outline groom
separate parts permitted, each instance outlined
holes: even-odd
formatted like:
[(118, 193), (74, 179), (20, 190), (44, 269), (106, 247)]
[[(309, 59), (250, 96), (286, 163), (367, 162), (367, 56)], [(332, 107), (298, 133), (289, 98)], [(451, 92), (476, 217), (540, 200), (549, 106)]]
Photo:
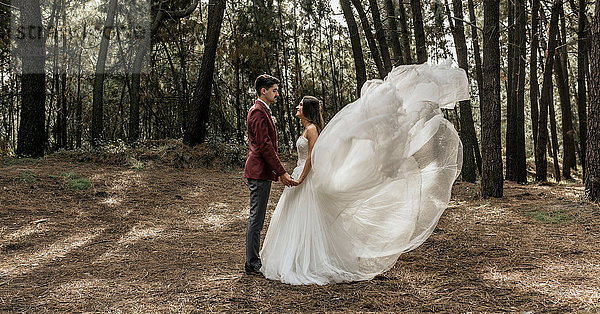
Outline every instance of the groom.
[(245, 270), (246, 274), (260, 274), (261, 262), (259, 256), (260, 236), (264, 221), (267, 204), (271, 188), (271, 181), (278, 181), (287, 186), (299, 185), (286, 171), (279, 159), (277, 152), (277, 139), (275, 126), (270, 107), (276, 102), (279, 95), (278, 90), (279, 80), (272, 76), (264, 74), (257, 77), (255, 81), (255, 88), (258, 98), (248, 112), (247, 121), (249, 148), (249, 154), (245, 166), (244, 178), (248, 179), (248, 185), (250, 192), (250, 213), (247, 225), (246, 242), (246, 255)]

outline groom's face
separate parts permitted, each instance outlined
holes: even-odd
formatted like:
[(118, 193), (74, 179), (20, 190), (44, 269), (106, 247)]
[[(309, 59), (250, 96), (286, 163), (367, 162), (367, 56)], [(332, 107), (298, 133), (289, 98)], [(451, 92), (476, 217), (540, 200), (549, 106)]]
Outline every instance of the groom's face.
[(278, 84), (275, 84), (270, 87), (271, 88), (265, 89), (263, 89), (265, 97), (266, 98), (269, 105), (274, 103), (276, 102), (278, 97), (279, 97), (278, 88)]

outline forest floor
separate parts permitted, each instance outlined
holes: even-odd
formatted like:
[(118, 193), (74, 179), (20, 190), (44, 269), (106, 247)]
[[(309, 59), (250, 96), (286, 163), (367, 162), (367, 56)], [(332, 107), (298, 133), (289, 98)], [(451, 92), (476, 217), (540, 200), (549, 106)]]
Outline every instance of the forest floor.
[[(392, 269), (370, 281), (322, 286), (292, 286), (243, 273), (245, 233), (249, 194), (240, 170), (213, 170), (205, 168), (176, 168), (168, 166), (129, 167), (104, 163), (78, 162), (49, 157), (39, 160), (7, 160), (0, 168), (0, 312), (97, 312), (311, 311), (496, 312), (600, 312), (600, 206), (582, 200), (583, 187), (579, 182), (548, 185), (506, 183), (504, 199), (480, 199), (476, 185), (459, 182), (454, 187), (452, 200), (433, 234), (422, 246), (401, 256)], [(283, 187), (278, 183), (273, 185), (265, 228)]]

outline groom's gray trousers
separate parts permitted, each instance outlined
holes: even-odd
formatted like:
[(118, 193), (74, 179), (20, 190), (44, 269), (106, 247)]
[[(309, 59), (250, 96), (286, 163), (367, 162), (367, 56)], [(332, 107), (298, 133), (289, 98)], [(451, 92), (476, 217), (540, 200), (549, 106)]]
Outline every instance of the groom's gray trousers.
[(246, 269), (250, 268), (250, 270), (259, 270), (262, 265), (259, 257), (260, 237), (264, 222), (266, 210), (271, 188), (271, 181), (267, 180), (252, 179), (248, 179), (248, 185), (250, 192), (250, 212), (247, 225), (246, 244)]

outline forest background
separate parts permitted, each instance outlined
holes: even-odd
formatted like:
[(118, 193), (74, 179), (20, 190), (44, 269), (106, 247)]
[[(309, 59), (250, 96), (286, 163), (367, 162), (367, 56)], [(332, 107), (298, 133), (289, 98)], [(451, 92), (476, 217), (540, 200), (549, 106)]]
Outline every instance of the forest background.
[(237, 145), (236, 151), (243, 155), (246, 142), (245, 116), (254, 99), (253, 80), (258, 74), (269, 73), (281, 79), (281, 97), (274, 109), (282, 152), (291, 151), (302, 127), (294, 116), (295, 107), (303, 95), (316, 95), (324, 104), (326, 121), (347, 104), (359, 97), (361, 87), (367, 79), (384, 78), (393, 66), (428, 62), (435, 64), (449, 57), (468, 72), (471, 84), (471, 99), (444, 113), (459, 132), (464, 146), (463, 181), (474, 182), (480, 178), (482, 196), (502, 196), (503, 178), (524, 184), (529, 181), (547, 182), (549, 167), (552, 181), (591, 178), (586, 181), (586, 196), (598, 200), (597, 107), (597, 43), (594, 28), (596, 5), (589, 1), (506, 0), (497, 2), (447, 1), (342, 0), (334, 5), (328, 1), (227, 1), (221, 0), (135, 1), (124, 4), (117, 1), (1, 0), (0, 17), (2, 28), (0, 48), (0, 78), (2, 94), (0, 105), (0, 153), (4, 156), (38, 157), (58, 151), (78, 152), (118, 147), (123, 150), (150, 141), (173, 139), (191, 147), (205, 143)]

